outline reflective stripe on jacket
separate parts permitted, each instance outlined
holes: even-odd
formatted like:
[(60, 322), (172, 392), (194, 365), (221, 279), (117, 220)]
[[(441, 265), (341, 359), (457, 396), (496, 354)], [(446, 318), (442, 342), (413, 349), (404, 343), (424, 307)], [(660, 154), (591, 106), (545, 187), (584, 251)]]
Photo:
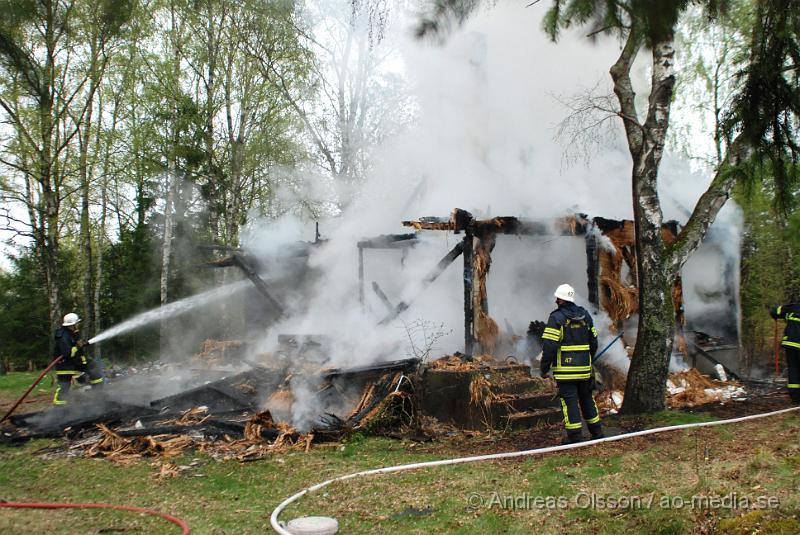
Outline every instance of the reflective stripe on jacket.
[(800, 304), (795, 303), (775, 307), (769, 312), (774, 319), (782, 319), (786, 321), (786, 325), (781, 343), (782, 346), (796, 349), (800, 349)]

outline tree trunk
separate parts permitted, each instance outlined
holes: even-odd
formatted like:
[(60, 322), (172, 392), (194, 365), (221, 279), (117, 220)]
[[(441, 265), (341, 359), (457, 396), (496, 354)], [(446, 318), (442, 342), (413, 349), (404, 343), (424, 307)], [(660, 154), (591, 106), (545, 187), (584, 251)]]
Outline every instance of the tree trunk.
[[(673, 37), (670, 35), (654, 45), (652, 53), (652, 77), (647, 118), (644, 124), (636, 125), (640, 131), (632, 144), (629, 131), (629, 146), (633, 161), (632, 181), (639, 299), (639, 324), (636, 343), (630, 366), (622, 411), (630, 413), (662, 410), (665, 406), (666, 382), (674, 336), (674, 308), (672, 302), (672, 285), (677, 273), (670, 265), (662, 234), (663, 216), (657, 189), (658, 172), (666, 138), (671, 102), (675, 80), (673, 69)], [(624, 76), (629, 84), (630, 62), (625, 73), (616, 73), (615, 86), (626, 116), (624, 99), (632, 103), (632, 86), (617, 87)]]
[(89, 336), (94, 332), (93, 307), (93, 255), (91, 239), (90, 218), (90, 186), (91, 180), (88, 162), (88, 157), (91, 133), (93, 106), (92, 97), (90, 97), (85, 117), (81, 127), (81, 132), (79, 136), (80, 152), (79, 158), (81, 199), (80, 228), (80, 249), (82, 254), (83, 282), (83, 331), (85, 335)]
[[(103, 284), (104, 262), (104, 244), (106, 237), (108, 210), (108, 197), (109, 177), (111, 169), (111, 153), (117, 126), (120, 103), (115, 100), (113, 107), (111, 129), (106, 140), (102, 164), (101, 199), (101, 209), (99, 225), (97, 236), (97, 247), (95, 273), (94, 302), (95, 336), (102, 330), (102, 316), (101, 297)], [(99, 111), (98, 115), (103, 118), (104, 103), (102, 93), (100, 93), (98, 104)], [(99, 151), (102, 129), (97, 128), (97, 146)], [(101, 344), (96, 344), (95, 355), (101, 355)]]
[(62, 310), (59, 274), (59, 211), (60, 205), (57, 170), (54, 161), (55, 156), (54, 137), (55, 123), (53, 113), (54, 100), (53, 95), (53, 88), (55, 73), (55, 58), (56, 50), (54, 6), (52, 2), (45, 2), (45, 21), (44, 25), (46, 52), (45, 62), (38, 99), (39, 124), (41, 144), (39, 152), (39, 180), (43, 199), (44, 211), (42, 230), (42, 249), (43, 263), (48, 300), (51, 330), (55, 330), (61, 323)]
[[(94, 163), (89, 164), (89, 152), (92, 136), (92, 126), (95, 98), (101, 77), (100, 53), (99, 36), (95, 33), (90, 46), (91, 56), (89, 72), (89, 88), (85, 106), (85, 113), (82, 119), (78, 137), (79, 145), (79, 162), (81, 185), (81, 213), (80, 224), (81, 246), (84, 273), (83, 280), (83, 306), (84, 314), (83, 333), (90, 338), (95, 331), (94, 304), (94, 266), (90, 214), (90, 201), (91, 185), (94, 173)], [(98, 114), (98, 120), (102, 122), (102, 115)]]
[(160, 294), (160, 302), (162, 305), (167, 303), (168, 299), (169, 281), (170, 267), (172, 248), (173, 218), (173, 207), (175, 200), (176, 179), (177, 169), (174, 160), (174, 156), (171, 155), (167, 174), (166, 195), (164, 210), (164, 220), (163, 239), (161, 255)]
[[(177, 183), (177, 150), (179, 142), (178, 107), (177, 92), (172, 105), (171, 122), (172, 138), (167, 150), (168, 165), (166, 187), (166, 196), (164, 210), (164, 219), (163, 240), (161, 254), (160, 294), (160, 305), (164, 305), (168, 302), (169, 292), (169, 282), (171, 258), (172, 253), (173, 213)], [(171, 7), (171, 44), (173, 48), (173, 76), (174, 90), (179, 92), (180, 66), (180, 54), (178, 42), (177, 20), (174, 3)], [(166, 335), (169, 329), (167, 319), (162, 319), (160, 326), (160, 342), (162, 351), (165, 347)]]

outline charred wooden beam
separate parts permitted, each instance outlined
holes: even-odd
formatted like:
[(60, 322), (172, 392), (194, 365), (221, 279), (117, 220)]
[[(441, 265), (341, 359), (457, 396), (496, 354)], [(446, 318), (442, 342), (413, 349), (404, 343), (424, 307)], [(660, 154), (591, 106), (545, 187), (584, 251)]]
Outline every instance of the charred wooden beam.
[(402, 221), (402, 225), (413, 228), (417, 230), (436, 230), (455, 231), (455, 224), (447, 218), (435, 217), (423, 217), (417, 220)]
[(267, 285), (250, 263), (243, 255), (237, 253), (233, 255), (233, 259), (251, 281), (270, 306), (275, 315), (279, 318), (284, 315), (284, 311), (283, 306), (271, 295)]
[(378, 323), (380, 325), (385, 325), (399, 316), (403, 312), (408, 309), (409, 305), (405, 302), (401, 301), (391, 312)]
[(401, 371), (409, 373), (417, 368), (421, 361), (418, 357), (379, 363), (371, 365), (340, 369), (329, 369), (322, 372), (323, 379), (330, 379), (335, 377), (361, 375), (376, 373), (383, 373), (389, 371)]
[(468, 229), (475, 235), (486, 235), (490, 233), (516, 235), (540, 236), (557, 235), (584, 235), (591, 224), (585, 214), (578, 214), (549, 221), (538, 221), (523, 219), (512, 216), (504, 216), (483, 220), (474, 220), (469, 212), (456, 208), (449, 219), (437, 217), (424, 217), (417, 220), (401, 222), (404, 226), (411, 227), (417, 230), (443, 230), (459, 233)]
[(451, 220), (453, 224), (455, 233), (468, 230), (474, 223), (473, 215), (469, 212), (455, 207), (451, 215)]
[(394, 313), (396, 307), (391, 303), (386, 295), (375, 280), (372, 283), (372, 288), (374, 292), (378, 297), (390, 313)]
[(599, 266), (597, 248), (597, 240), (595, 234), (591, 233), (587, 233), (585, 237), (585, 245), (587, 261), (587, 275), (588, 297), (589, 302), (599, 309), (599, 294), (598, 290), (599, 270)]
[(458, 242), (437, 264), (437, 266), (422, 280), (426, 285), (435, 281), (444, 271), (459, 255), (463, 253), (464, 247), (463, 242)]
[[(464, 249), (464, 241), (457, 243), (438, 263), (436, 267), (423, 279), (422, 289), (424, 289), (435, 281), (456, 258), (461, 255)], [(391, 313), (380, 321), (378, 325), (384, 325), (393, 320), (409, 307), (409, 303), (404, 302), (400, 302)]]

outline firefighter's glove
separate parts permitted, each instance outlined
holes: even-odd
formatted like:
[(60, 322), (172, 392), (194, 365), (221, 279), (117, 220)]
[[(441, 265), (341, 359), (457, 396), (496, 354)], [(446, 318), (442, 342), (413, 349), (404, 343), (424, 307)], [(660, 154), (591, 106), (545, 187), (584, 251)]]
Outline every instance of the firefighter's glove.
[(533, 321), (529, 323), (527, 335), (535, 337), (540, 342), (546, 326), (546, 323), (542, 321)]

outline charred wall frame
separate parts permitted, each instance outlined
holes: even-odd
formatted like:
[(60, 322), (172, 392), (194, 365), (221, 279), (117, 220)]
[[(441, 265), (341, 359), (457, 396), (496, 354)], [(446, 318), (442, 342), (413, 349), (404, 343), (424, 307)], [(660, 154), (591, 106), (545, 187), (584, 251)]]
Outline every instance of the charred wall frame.
[[(612, 318), (612, 330), (618, 330), (622, 327), (620, 319), (628, 316), (638, 310), (638, 300), (631, 301), (637, 296), (635, 258), (633, 251), (632, 222), (625, 220), (620, 221), (597, 217), (590, 219), (584, 214), (577, 214), (545, 222), (520, 219), (515, 217), (499, 217), (477, 221), (469, 212), (456, 208), (449, 218), (428, 217), (401, 223), (417, 231), (426, 230), (452, 231), (456, 234), (464, 233), (464, 238), (444, 257), (424, 280), (424, 288), (431, 283), (462, 253), (463, 259), (465, 358), (471, 360), (477, 344), (484, 353), (494, 348), (497, 326), (489, 316), (486, 280), (491, 263), (491, 255), (497, 234), (525, 236), (584, 236), (587, 265), (588, 300), (595, 308), (606, 310)], [(359, 256), (359, 301), (364, 305), (364, 249), (375, 248), (388, 249), (409, 247), (416, 244), (416, 233), (380, 236), (358, 242)], [(678, 347), (685, 351), (683, 307), (680, 276), (675, 282), (673, 291)], [(664, 224), (663, 231), (666, 242), (673, 242), (678, 232), (677, 222), (671, 221)], [(394, 319), (410, 306), (402, 301), (379, 324), (385, 324)], [(623, 260), (629, 266), (631, 279), (626, 285), (621, 279), (621, 268)], [(611, 241), (615, 251), (604, 250), (598, 239), (598, 232)], [(373, 287), (378, 295), (382, 292), (373, 281)], [(388, 299), (380, 299), (389, 306)], [(608, 260), (615, 257), (614, 263)]]

